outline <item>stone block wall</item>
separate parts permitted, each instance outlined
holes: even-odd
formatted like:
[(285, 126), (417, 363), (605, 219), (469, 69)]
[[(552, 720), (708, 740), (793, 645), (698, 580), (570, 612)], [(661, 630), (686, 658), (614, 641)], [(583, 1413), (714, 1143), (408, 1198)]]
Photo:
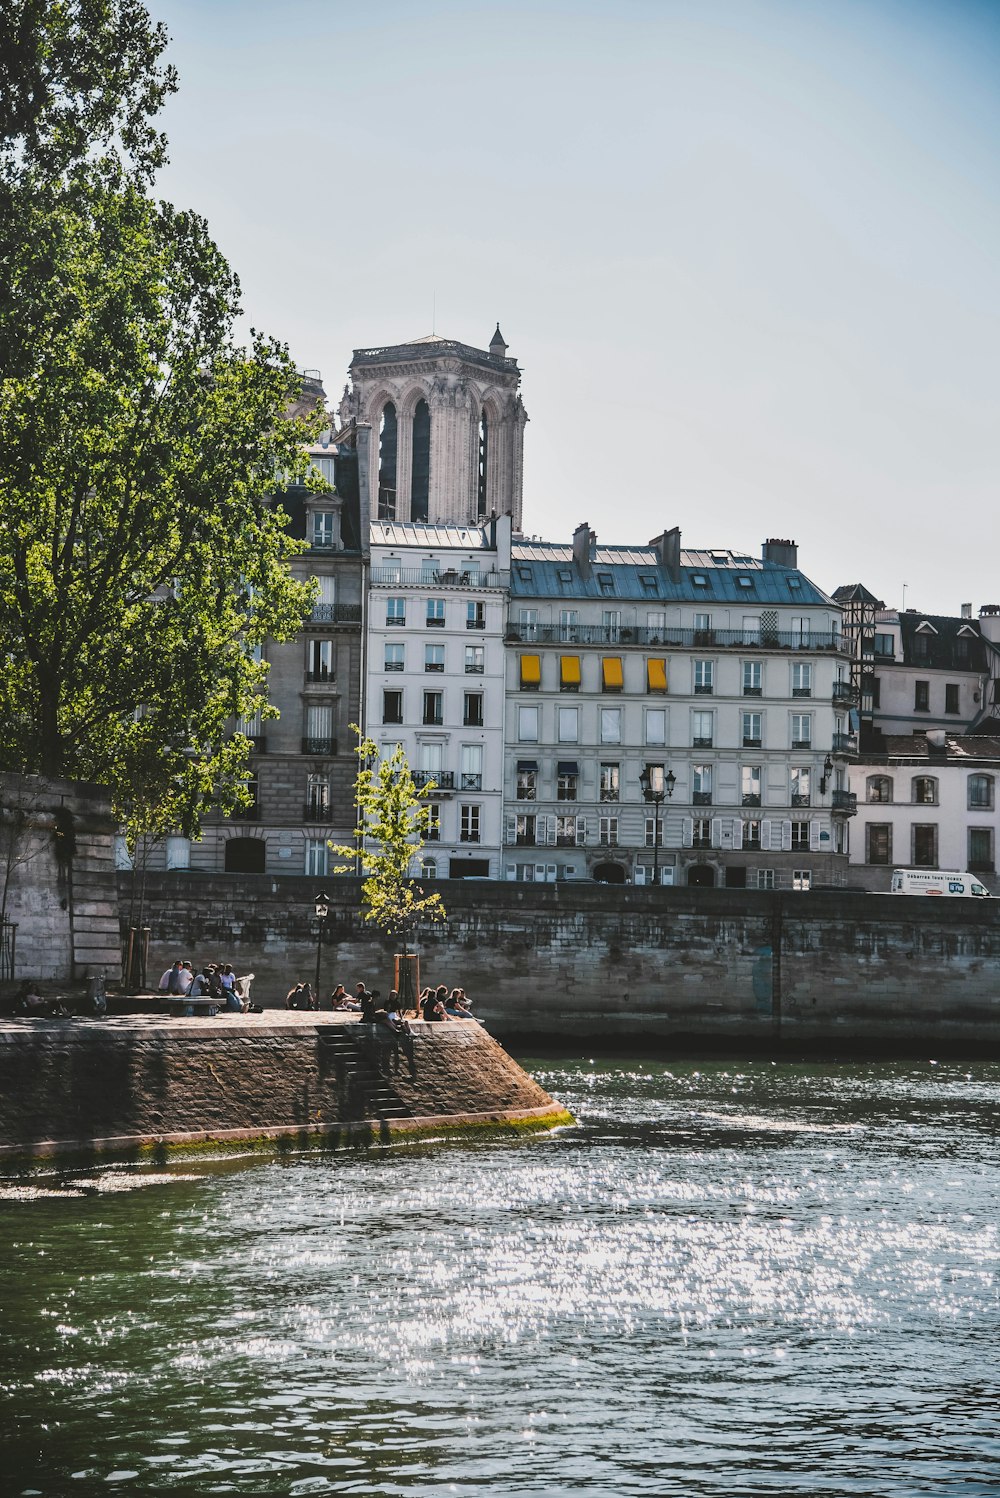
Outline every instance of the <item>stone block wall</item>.
[[(500, 1034), (595, 1037), (621, 1040), (680, 1037), (787, 1042), (932, 1040), (1000, 1043), (1000, 901), (934, 900), (844, 892), (776, 893), (752, 891), (448, 882), (441, 887), (449, 919), (418, 934), (422, 982), (465, 986), (482, 1018)], [(242, 972), (255, 971), (254, 997), (264, 1004), (280, 1004), (292, 980), (313, 980), (318, 936), (312, 902), (316, 881), (263, 877), (217, 879), (179, 874), (148, 880), (146, 915), (152, 930), (151, 972), (159, 972), (176, 956), (233, 960)], [(361, 919), (359, 881), (339, 877), (325, 884), (333, 899), (322, 955), (322, 990), (361, 979), (385, 993), (391, 985), (393, 942), (379, 939)]]

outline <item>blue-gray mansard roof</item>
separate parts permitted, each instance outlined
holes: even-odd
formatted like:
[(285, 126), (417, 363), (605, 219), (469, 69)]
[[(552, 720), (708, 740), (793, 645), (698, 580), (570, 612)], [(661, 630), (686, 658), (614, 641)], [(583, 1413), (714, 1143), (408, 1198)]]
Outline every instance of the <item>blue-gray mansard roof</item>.
[(798, 569), (754, 558), (745, 553), (713, 548), (681, 551), (677, 580), (673, 579), (653, 546), (594, 546), (586, 577), (575, 563), (572, 544), (515, 541), (512, 551), (511, 596), (606, 600), (613, 598), (648, 603), (754, 604), (840, 607)]

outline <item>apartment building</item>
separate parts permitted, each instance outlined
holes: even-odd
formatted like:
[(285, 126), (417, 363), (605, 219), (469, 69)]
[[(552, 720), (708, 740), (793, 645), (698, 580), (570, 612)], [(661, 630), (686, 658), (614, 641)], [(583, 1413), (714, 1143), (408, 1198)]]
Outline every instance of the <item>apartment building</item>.
[(569, 545), (517, 540), (512, 547), (507, 672), (504, 877), (517, 880), (592, 879), (619, 882), (800, 889), (845, 882), (846, 820), (855, 809), (846, 771), (857, 752), (847, 648), (840, 632), (840, 608), (798, 569), (795, 543), (769, 540), (760, 559), (724, 548), (682, 551), (676, 527), (644, 547), (600, 546), (589, 526), (581, 525)]
[(425, 878), (497, 878), (501, 876), (504, 699), (504, 635), (511, 552), (511, 519), (501, 515), (480, 526), (372, 521), (370, 529), (370, 587), (366, 649), (366, 730), (387, 756), (401, 743), (419, 785), (425, 786), (432, 821), (418, 872)]

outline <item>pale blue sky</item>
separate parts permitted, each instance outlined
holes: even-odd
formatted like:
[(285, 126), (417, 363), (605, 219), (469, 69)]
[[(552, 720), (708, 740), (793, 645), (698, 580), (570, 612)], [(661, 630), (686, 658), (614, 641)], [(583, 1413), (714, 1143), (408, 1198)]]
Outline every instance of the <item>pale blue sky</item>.
[(436, 331), (485, 347), (497, 320), (524, 372), (526, 531), (561, 540), (586, 519), (604, 541), (641, 542), (677, 523), (685, 544), (757, 549), (766, 535), (797, 538), (802, 568), (826, 589), (859, 580), (890, 602), (942, 613), (1000, 598), (1000, 0), (829, 0), (822, 4), (743, 0), (562, 0), (348, 4), (335, 0), (148, 0), (170, 31), (182, 89), (165, 114), (173, 162), (161, 180), (164, 194), (203, 213), (242, 278), (250, 321), (286, 340), (300, 366), (320, 368), (330, 395), (340, 394), (352, 348), (409, 339)]

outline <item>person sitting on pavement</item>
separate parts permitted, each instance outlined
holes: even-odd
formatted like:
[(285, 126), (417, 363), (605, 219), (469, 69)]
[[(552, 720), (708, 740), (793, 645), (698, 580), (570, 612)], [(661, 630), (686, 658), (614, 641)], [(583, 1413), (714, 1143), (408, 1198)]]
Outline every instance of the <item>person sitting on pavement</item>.
[(473, 1019), (474, 1017), (463, 1005), (462, 990), (456, 987), (452, 989), (445, 1004), (446, 1013), (453, 1019)]
[(366, 991), (361, 1000), (361, 1024), (373, 1024), (376, 1010), (380, 1008), (380, 994), (377, 989), (370, 992)]
[(159, 991), (174, 995), (180, 995), (186, 992), (187, 985), (185, 981), (185, 975), (182, 961), (179, 959), (174, 962), (172, 966), (163, 973), (159, 982)]
[(193, 998), (209, 996), (210, 990), (210, 983), (206, 968), (200, 967), (193, 977), (192, 982), (188, 991), (188, 995)]
[(444, 1000), (447, 996), (447, 988), (442, 984), (435, 990), (429, 989), (426, 996), (421, 1003), (422, 1018), (427, 1022), (444, 1021), (450, 1019), (445, 1008)]
[(304, 1010), (310, 1008), (310, 994), (307, 985), (300, 982), (290, 989), (285, 998), (285, 1009)]
[(338, 984), (331, 996), (331, 1006), (334, 1011), (344, 1011), (359, 1012), (361, 1005), (348, 997), (344, 984)]

